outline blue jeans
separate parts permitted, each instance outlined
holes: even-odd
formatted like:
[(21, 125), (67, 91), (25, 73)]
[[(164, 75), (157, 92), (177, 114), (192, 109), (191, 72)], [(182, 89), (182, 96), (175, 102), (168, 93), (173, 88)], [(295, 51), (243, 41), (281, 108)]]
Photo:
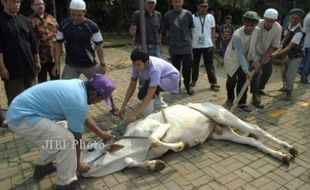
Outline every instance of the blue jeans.
[[(151, 57), (152, 56), (159, 57), (159, 58), (161, 57), (161, 53), (160, 46), (159, 44), (147, 44), (147, 51)], [(140, 44), (136, 46), (138, 49), (142, 49), (142, 44), (141, 46)]]

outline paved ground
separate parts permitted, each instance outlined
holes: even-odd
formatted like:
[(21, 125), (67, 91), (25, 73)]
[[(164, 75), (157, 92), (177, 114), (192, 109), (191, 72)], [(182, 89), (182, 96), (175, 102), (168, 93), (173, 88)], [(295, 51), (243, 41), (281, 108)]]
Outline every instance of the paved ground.
[[(283, 165), (277, 160), (251, 147), (245, 146), (223, 141), (208, 140), (203, 145), (178, 153), (170, 152), (161, 158), (167, 163), (167, 167), (162, 171), (157, 173), (149, 173), (140, 169), (126, 169), (115, 174), (99, 178), (81, 179), (83, 189), (174, 189), (249, 189), (283, 189), (291, 189), (310, 190), (310, 122), (309, 118), (310, 114), (310, 87), (295, 82), (294, 101), (289, 103), (278, 101), (281, 94), (277, 91), (281, 86), (279, 74), (281, 69), (275, 67), (274, 74), (266, 91), (272, 96), (263, 97), (263, 103), (267, 106), (262, 111), (251, 107), (254, 111), (248, 115), (236, 109), (236, 114), (243, 119), (258, 125), (280, 139), (288, 142), (298, 148), (299, 154), (290, 166)], [(31, 166), (27, 161), (35, 161), (38, 152), (36, 147), (8, 131), (0, 131), (0, 189), (10, 189), (23, 180), (32, 171)], [(222, 67), (217, 69), (218, 79), (222, 87), (221, 91), (217, 93), (210, 91), (205, 72), (202, 67), (199, 82), (194, 96), (187, 96), (184, 92), (177, 97), (168, 94), (164, 95), (169, 104), (185, 104), (189, 102), (211, 102), (221, 104), (225, 102), (226, 96), (225, 83), (226, 77)], [(108, 74), (119, 86), (114, 95), (116, 103), (120, 106), (122, 100), (128, 84), (130, 73), (128, 55), (128, 48), (106, 49), (107, 61), (112, 65)], [(120, 121), (115, 117), (110, 115), (104, 104), (101, 103), (90, 108), (98, 124), (107, 128), (114, 127)], [(50, 189), (56, 178), (55, 174), (48, 177), (33, 188), (38, 189)], [(275, 144), (265, 139), (260, 140), (271, 148), (280, 149)], [(4, 108), (6, 103), (2, 83), (1, 86), (1, 103)], [(129, 105), (133, 111), (138, 102), (135, 98)], [(28, 189), (23, 186), (17, 189)]]

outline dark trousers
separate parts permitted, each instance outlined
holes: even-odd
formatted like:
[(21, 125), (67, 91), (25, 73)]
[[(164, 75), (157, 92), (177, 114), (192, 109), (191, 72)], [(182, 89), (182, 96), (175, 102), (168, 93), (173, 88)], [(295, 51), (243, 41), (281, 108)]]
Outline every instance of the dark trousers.
[(171, 55), (172, 63), (177, 70), (180, 71), (181, 71), (181, 65), (182, 67), (182, 75), (184, 79), (184, 84), (186, 88), (189, 88), (189, 85), (191, 80), (192, 56), (191, 54), (186, 54), (184, 55)]
[[(246, 79), (246, 75), (243, 71), (241, 67), (239, 67), (237, 71), (236, 71), (232, 77), (229, 76), (229, 74), (226, 82), (227, 96), (228, 99), (234, 101), (235, 97), (235, 87), (237, 86), (236, 90), (237, 94), (237, 96), (240, 92), (242, 88), (245, 83)], [(247, 90), (248, 90), (247, 88), (241, 99), (239, 103), (240, 105), (245, 104), (246, 104), (247, 94)]]
[(26, 78), (22, 78), (10, 80), (4, 80), (4, 84), (8, 101), (8, 105), (10, 105), (14, 98), (22, 92), (28, 88), (36, 84), (36, 80), (35, 77), (24, 77)]
[[(148, 80), (144, 80), (140, 82), (142, 83), (141, 84), (138, 94), (138, 98), (139, 100), (143, 100), (146, 96), (149, 88), (149, 85), (150, 81)], [(159, 87), (161, 86), (157, 86), (155, 93), (155, 95), (159, 95), (161, 91), (162, 92), (164, 91)], [(155, 97), (154, 95), (153, 99)]]
[(42, 63), (41, 66), (41, 70), (39, 74), (38, 75), (38, 81), (39, 83), (46, 82), (47, 80), (47, 74), (49, 74), (50, 80), (55, 80), (60, 79), (60, 76), (59, 75), (55, 76), (51, 74), (54, 64), (54, 63), (49, 62), (47, 63)]
[(217, 83), (217, 79), (215, 73), (214, 65), (213, 60), (213, 48), (211, 47), (209, 48), (194, 48), (193, 51), (193, 55), (192, 74), (192, 82), (197, 82), (199, 75), (199, 67), (200, 63), (201, 55), (203, 55), (203, 59), (206, 72), (207, 72), (208, 80), (210, 84), (215, 84)]
[(273, 71), (273, 66), (271, 61), (267, 62), (266, 64), (262, 65), (261, 70), (261, 72), (258, 77), (258, 90), (262, 90), (266, 88), (265, 87), (270, 78)]

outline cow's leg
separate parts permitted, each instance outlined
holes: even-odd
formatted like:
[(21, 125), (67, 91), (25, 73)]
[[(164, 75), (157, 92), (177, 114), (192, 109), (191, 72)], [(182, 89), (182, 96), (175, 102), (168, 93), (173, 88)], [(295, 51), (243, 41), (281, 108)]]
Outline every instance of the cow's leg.
[(181, 151), (183, 150), (186, 144), (184, 142), (172, 143), (166, 143), (161, 141), (160, 139), (163, 138), (167, 131), (171, 126), (170, 124), (163, 124), (155, 130), (154, 131), (149, 138), (151, 145), (153, 148), (160, 147), (164, 147), (168, 149), (170, 149), (176, 152)]
[(250, 125), (254, 128), (258, 130), (261, 130), (262, 134), (262, 136), (267, 138), (276, 143), (289, 150), (290, 155), (291, 153), (294, 158), (298, 153), (297, 149), (295, 148), (291, 145), (290, 144), (275, 137), (266, 131), (265, 131), (257, 126), (258, 125)]
[(125, 161), (128, 165), (127, 167), (131, 168), (135, 167), (142, 168), (146, 169), (150, 171), (160, 171), (165, 168), (165, 163), (161, 160), (149, 160), (141, 162), (139, 162), (129, 157), (127, 157), (126, 156)]
[(291, 159), (291, 155), (282, 153), (283, 152), (273, 150), (263, 144), (257, 140), (256, 139), (243, 136), (237, 134), (229, 127), (225, 127), (222, 135), (217, 135), (219, 134), (213, 133), (211, 134), (211, 138), (218, 140), (226, 140), (242, 144), (246, 144), (257, 148), (263, 152), (272, 155), (272, 156), (281, 160), (285, 163), (288, 164)]

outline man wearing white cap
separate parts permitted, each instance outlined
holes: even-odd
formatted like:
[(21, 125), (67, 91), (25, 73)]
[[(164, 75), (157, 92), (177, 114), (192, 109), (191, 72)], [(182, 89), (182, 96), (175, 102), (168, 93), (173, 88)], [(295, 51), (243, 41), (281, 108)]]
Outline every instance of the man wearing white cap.
[(281, 33), (282, 29), (281, 25), (277, 22), (278, 18), (278, 11), (272, 8), (270, 8), (265, 11), (264, 15), (264, 19), (260, 20), (257, 26), (260, 30), (260, 36), (257, 42), (256, 49), (257, 47), (257, 53), (260, 58), (261, 72), (256, 73), (253, 78), (251, 84), (252, 102), (255, 107), (260, 108), (264, 108), (260, 101), (260, 95), (266, 94), (263, 91), (263, 90), (270, 77), (272, 73), (272, 64), (270, 60), (271, 55), (276, 49), (280, 47), (281, 39)]
[[(63, 73), (62, 78), (65, 79), (78, 78), (82, 73), (89, 79), (97, 73), (98, 69), (98, 64), (100, 64), (100, 70), (105, 72), (105, 68), (104, 55), (102, 45), (103, 39), (97, 24), (91, 20), (85, 17), (86, 11), (86, 3), (82, 0), (71, 0), (69, 8), (70, 14), (70, 18), (64, 20), (60, 25), (56, 35), (57, 42), (56, 51), (55, 61), (58, 67), (54, 68), (59, 70), (61, 49), (63, 43), (66, 42), (66, 64)], [(92, 45), (95, 44), (95, 47)]]

